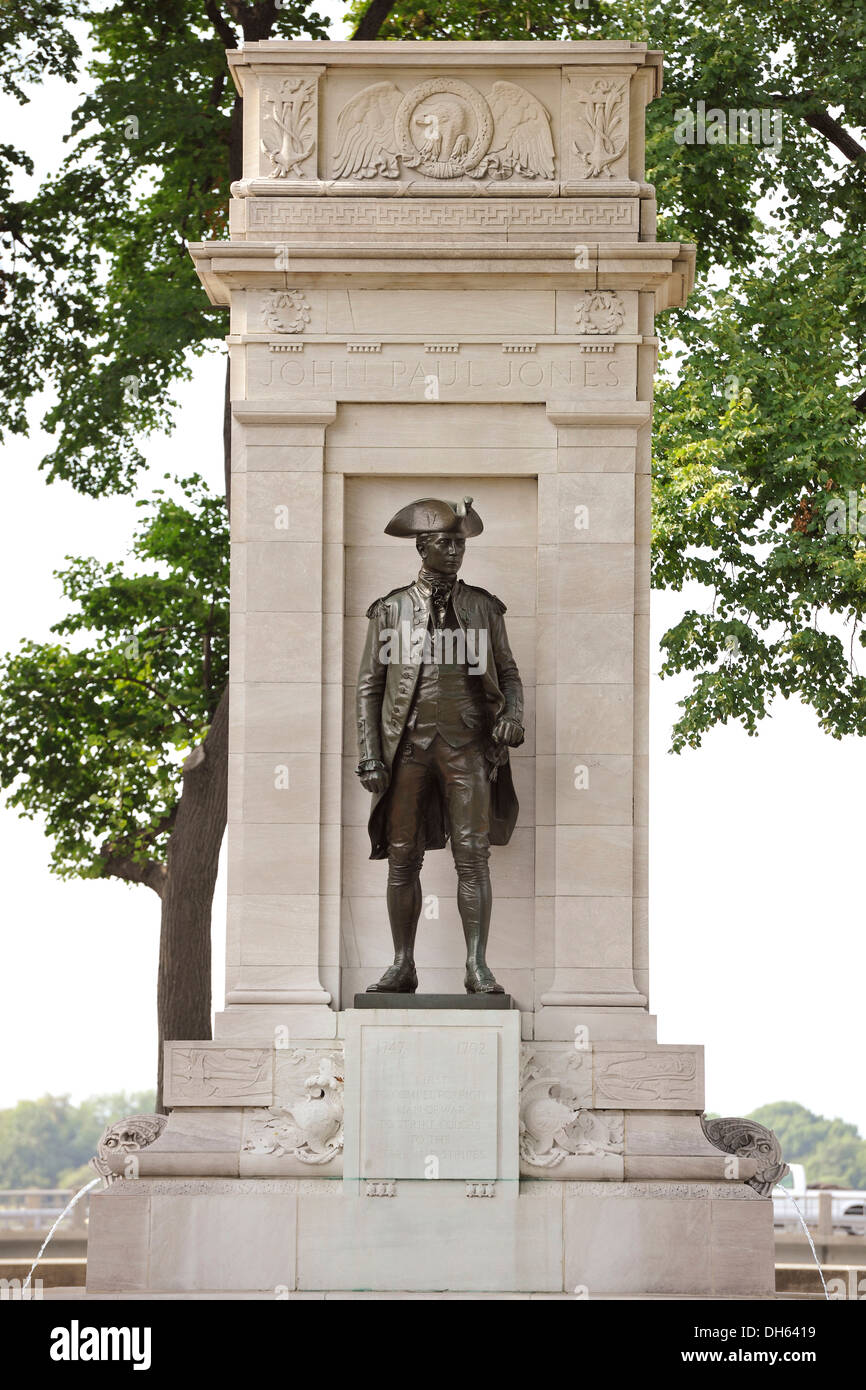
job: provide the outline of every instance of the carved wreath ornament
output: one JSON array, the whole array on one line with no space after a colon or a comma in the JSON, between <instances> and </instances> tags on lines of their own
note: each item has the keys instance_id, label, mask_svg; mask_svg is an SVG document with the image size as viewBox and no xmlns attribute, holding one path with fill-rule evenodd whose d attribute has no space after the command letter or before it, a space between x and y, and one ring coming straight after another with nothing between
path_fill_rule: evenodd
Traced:
<instances>
[{"instance_id":1,"label":"carved wreath ornament","mask_svg":"<svg viewBox=\"0 0 866 1390\"><path fill-rule=\"evenodd\" d=\"M490 175L553 179L554 153L548 112L532 94L513 83L497 80L486 97L470 85L456 78L440 77L418 84L405 95L392 82L379 82L365 88L346 102L337 119L337 142L333 172L335 178L399 178L402 166L434 179L481 178Z\"/></svg>"},{"instance_id":2,"label":"carved wreath ornament","mask_svg":"<svg viewBox=\"0 0 866 1390\"><path fill-rule=\"evenodd\" d=\"M625 310L620 296L614 291L596 290L585 292L575 306L575 322L578 332L586 334L614 334L622 326L625 316Z\"/></svg>"},{"instance_id":3,"label":"carved wreath ornament","mask_svg":"<svg viewBox=\"0 0 866 1390\"><path fill-rule=\"evenodd\" d=\"M264 319L265 327L272 332L294 334L302 333L311 320L311 308L302 290L298 289L271 290L264 306Z\"/></svg>"}]
</instances>

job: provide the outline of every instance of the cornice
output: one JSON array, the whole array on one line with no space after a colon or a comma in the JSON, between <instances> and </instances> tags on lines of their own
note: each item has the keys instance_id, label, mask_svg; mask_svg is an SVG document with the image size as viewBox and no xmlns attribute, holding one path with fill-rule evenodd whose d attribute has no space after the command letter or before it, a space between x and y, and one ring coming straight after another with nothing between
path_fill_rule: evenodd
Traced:
<instances>
[{"instance_id":1,"label":"cornice","mask_svg":"<svg viewBox=\"0 0 866 1390\"><path fill-rule=\"evenodd\" d=\"M683 304L694 280L695 248L681 243L587 244L581 268L575 268L574 244L559 245L553 240L492 245L481 239L458 244L381 238L378 242L221 242L191 243L188 249L212 304L230 305L232 290L269 285L288 287L315 276L316 283L351 274L357 287L424 282L432 286L444 278L474 279L480 286L495 278L517 287L519 283L574 288L652 289L659 295L659 309Z\"/></svg>"}]
</instances>

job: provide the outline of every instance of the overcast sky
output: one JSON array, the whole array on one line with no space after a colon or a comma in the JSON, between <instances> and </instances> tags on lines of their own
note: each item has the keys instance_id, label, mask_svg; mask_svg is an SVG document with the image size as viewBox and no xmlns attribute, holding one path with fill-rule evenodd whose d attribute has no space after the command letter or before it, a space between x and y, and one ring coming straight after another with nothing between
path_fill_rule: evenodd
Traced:
<instances>
[{"instance_id":1,"label":"overcast sky","mask_svg":"<svg viewBox=\"0 0 866 1390\"><path fill-rule=\"evenodd\" d=\"M862 869L866 746L861 740L833 741L818 730L814 714L796 704L781 704L752 740L736 727L715 730L699 752L666 754L680 686L654 678L652 688L650 903L651 999L662 1042L706 1045L707 1108L736 1116L772 1100L796 1100L818 1112L854 1121L866 1133L866 1107L861 1054L864 970ZM150 1087L156 1070L155 989L159 923L159 902L149 890L108 882L60 882L48 872L49 847L39 826L0 810L0 860L5 910L0 1106L48 1092L82 1098L90 1093ZM85 499L61 482L48 487L36 466L51 443L36 431L30 440L11 440L2 451L8 522L0 557L3 595L0 650L13 649L21 638L45 638L61 610L53 572L69 554L119 559L139 517L130 498ZM180 407L175 434L144 443L152 472L140 481L143 493L167 472L201 472L217 487L221 485L222 361L217 355L197 364L193 383L177 391ZM72 98L60 87L27 108L27 145L43 171L56 159ZM217 885L214 942L214 1001L222 1005L225 880ZM656 668L658 638L682 610L680 595L653 596L653 638ZM0 112L22 122L15 105Z\"/></svg>"}]
</instances>

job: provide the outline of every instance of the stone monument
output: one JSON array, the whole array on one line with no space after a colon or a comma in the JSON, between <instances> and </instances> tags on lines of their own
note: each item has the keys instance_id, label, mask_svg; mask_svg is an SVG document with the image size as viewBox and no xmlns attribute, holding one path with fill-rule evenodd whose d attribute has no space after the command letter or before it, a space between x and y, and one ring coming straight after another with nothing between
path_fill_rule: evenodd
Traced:
<instances>
[{"instance_id":1,"label":"stone monument","mask_svg":"<svg viewBox=\"0 0 866 1390\"><path fill-rule=\"evenodd\" d=\"M209 299L230 309L233 435L231 712L227 993L212 1039L166 1043L166 1125L136 1117L108 1134L98 1156L106 1187L92 1198L88 1291L282 1294L352 1290L770 1298L773 1293L772 1182L785 1171L774 1136L746 1120L705 1121L701 1046L658 1042L647 984L647 754L651 411L656 313L684 303L693 279L694 249L656 241L654 190L644 182L644 110L661 88L662 55L631 42L266 42L228 54L244 104L244 177L232 187L230 241L190 247ZM383 538L384 521L419 499L485 520L466 551L466 587L501 600L519 677L500 732L520 812L505 844L492 835L490 971L464 977L460 932L480 927L463 899L479 859L456 876L449 851L434 848L408 878L419 990L407 969L379 999L366 989L392 962L387 863L370 855L368 820L379 752L357 748L356 689L372 603L416 573L415 520Z\"/></svg>"}]
</instances>

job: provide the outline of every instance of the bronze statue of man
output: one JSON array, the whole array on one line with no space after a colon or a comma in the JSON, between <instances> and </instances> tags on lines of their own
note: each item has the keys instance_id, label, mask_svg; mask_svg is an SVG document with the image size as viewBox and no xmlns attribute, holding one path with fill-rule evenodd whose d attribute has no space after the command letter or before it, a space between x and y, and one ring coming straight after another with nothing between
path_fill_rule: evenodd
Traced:
<instances>
[{"instance_id":1,"label":"bronze statue of man","mask_svg":"<svg viewBox=\"0 0 866 1390\"><path fill-rule=\"evenodd\" d=\"M503 993L485 959L492 903L488 846L509 843L519 810L509 767L508 749L524 742L522 685L503 621L505 606L495 595L457 579L467 540L484 528L468 497L460 504L424 498L402 508L384 529L389 536L414 537L422 564L416 581L375 601L367 611L369 626L358 679L357 710L360 759L357 771L363 786L374 795L369 827L373 859L388 858L387 906L394 946L394 962L368 991L414 993L417 987L414 942L422 905L420 873L425 850L442 848L449 838L458 878L457 900L467 948L465 988L468 993Z\"/></svg>"}]
</instances>

